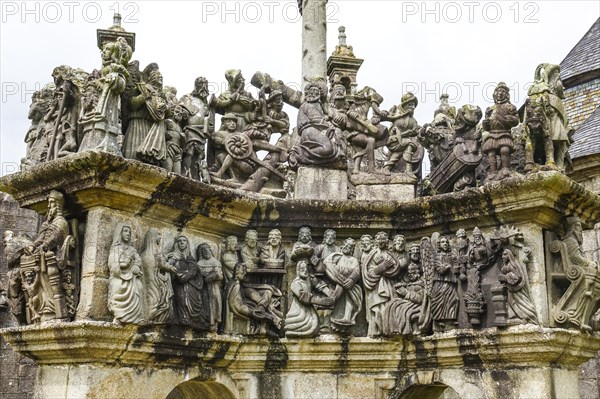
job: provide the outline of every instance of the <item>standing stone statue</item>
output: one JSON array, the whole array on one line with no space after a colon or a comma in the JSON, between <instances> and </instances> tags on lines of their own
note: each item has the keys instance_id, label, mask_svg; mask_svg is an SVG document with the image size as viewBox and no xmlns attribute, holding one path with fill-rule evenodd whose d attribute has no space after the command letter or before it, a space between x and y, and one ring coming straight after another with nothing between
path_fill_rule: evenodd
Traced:
<instances>
[{"instance_id":1,"label":"standing stone statue","mask_svg":"<svg viewBox=\"0 0 600 399\"><path fill-rule=\"evenodd\" d=\"M325 269L324 260L331 254L340 252L340 247L336 243L336 234L335 230L331 229L325 230L322 243L315 246L313 254L312 262L314 266L314 271L315 275L324 275Z\"/></svg>"},{"instance_id":2,"label":"standing stone statue","mask_svg":"<svg viewBox=\"0 0 600 399\"><path fill-rule=\"evenodd\" d=\"M108 265L110 273L109 280L108 308L113 314L115 323L145 324L146 320L144 312L144 288L142 279L143 275L142 268L142 260L136 249L133 245L134 240L132 226L129 224L124 223L117 226L109 254Z\"/></svg>"},{"instance_id":3,"label":"standing stone statue","mask_svg":"<svg viewBox=\"0 0 600 399\"><path fill-rule=\"evenodd\" d=\"M384 232L378 232L375 238L376 248L372 249L373 245L372 240L369 236L362 236L361 243L363 253L361 257L361 271L363 283L365 291L368 328L368 336L380 336L383 332L383 310L386 304L397 295L393 287L393 279L397 276L399 269L397 261L388 251L388 235Z\"/></svg>"},{"instance_id":4,"label":"standing stone statue","mask_svg":"<svg viewBox=\"0 0 600 399\"><path fill-rule=\"evenodd\" d=\"M481 287L481 279L480 272L488 268L495 263L496 258L499 248L487 241L478 227L475 227L472 232L472 242L468 252L467 279L467 289L464 295L464 298L470 320L470 325L477 326L481 323L480 319L486 305Z\"/></svg>"},{"instance_id":5,"label":"standing stone statue","mask_svg":"<svg viewBox=\"0 0 600 399\"><path fill-rule=\"evenodd\" d=\"M84 116L80 120L83 135L79 149L81 151L97 149L121 155L120 144L122 137L122 130L120 110L121 95L126 90L126 82L129 77L128 65L133 52L132 49L123 37L119 37L113 42L108 42L103 45L102 52L102 67L99 78L94 84L97 85L97 101L93 109L87 109ZM86 93L89 98L91 93ZM90 85L88 89L94 87Z\"/></svg>"},{"instance_id":6,"label":"standing stone statue","mask_svg":"<svg viewBox=\"0 0 600 399\"><path fill-rule=\"evenodd\" d=\"M314 256L315 247L318 245L312 241L311 229L306 226L299 228L298 240L294 243L290 257L293 262L298 262L305 259L313 270L314 264L318 260ZM310 271L314 273L314 270Z\"/></svg>"},{"instance_id":7,"label":"standing stone statue","mask_svg":"<svg viewBox=\"0 0 600 399\"><path fill-rule=\"evenodd\" d=\"M421 333L423 327L418 323L422 318L423 306L426 302L425 298L426 294L425 286L425 282L422 276L420 261L420 246L416 244L410 247L411 261L407 267L407 271L399 283L394 286L398 295L398 297L389 301L385 308L383 319L384 319L383 332L386 335L392 335L397 334L406 335L413 334L417 335Z\"/></svg>"},{"instance_id":8,"label":"standing stone statue","mask_svg":"<svg viewBox=\"0 0 600 399\"><path fill-rule=\"evenodd\" d=\"M239 131L238 124L238 119L234 113L226 113L221 119L221 125L218 131L214 132L210 141L210 150L208 154L208 165L210 169L216 172L214 175L219 178L225 177L236 178L233 168L231 168L233 161L232 159L229 164L224 166L226 158L230 157L225 147L226 141L230 136Z\"/></svg>"},{"instance_id":9,"label":"standing stone statue","mask_svg":"<svg viewBox=\"0 0 600 399\"><path fill-rule=\"evenodd\" d=\"M528 98L525 104L525 111L524 124L526 128L528 142L526 149L526 171L533 171L536 165L543 165L545 168L559 170L564 172L566 165L570 161L568 150L572 141L573 130L568 123L568 118L563 103L564 95L562 82L560 78L560 65L542 63L536 68L534 82L528 90Z\"/></svg>"},{"instance_id":10,"label":"standing stone statue","mask_svg":"<svg viewBox=\"0 0 600 399\"><path fill-rule=\"evenodd\" d=\"M251 270L257 267L259 262L260 248L258 245L258 234L256 230L247 230L245 236L245 240L240 251L241 259L246 265L249 270Z\"/></svg>"},{"instance_id":11,"label":"standing stone statue","mask_svg":"<svg viewBox=\"0 0 600 399\"><path fill-rule=\"evenodd\" d=\"M334 303L334 307L330 315L330 321L334 331L346 332L351 326L355 325L357 315L362 310L363 297L363 293L359 283L361 276L361 271L359 262L353 255L355 248L355 241L349 238L344 241L341 249L341 253L337 251L328 255L323 261L326 275L333 284L335 284L332 297Z\"/></svg>"},{"instance_id":12,"label":"standing stone statue","mask_svg":"<svg viewBox=\"0 0 600 399\"><path fill-rule=\"evenodd\" d=\"M144 241L144 248L141 255L144 286L145 292L147 319L149 323L163 324L168 322L172 319L173 299L174 295L171 278L171 273L175 273L176 269L171 265L165 262L162 250L162 235L157 228L150 228L146 234Z\"/></svg>"},{"instance_id":13,"label":"standing stone statue","mask_svg":"<svg viewBox=\"0 0 600 399\"><path fill-rule=\"evenodd\" d=\"M45 133L48 137L49 143L46 161L56 159L76 152L78 148L77 133L77 125L80 109L80 91L74 80L76 79L74 71L69 67L64 65L55 68L52 74L56 88L54 92L54 98L48 112L44 118L46 129Z\"/></svg>"},{"instance_id":14,"label":"standing stone statue","mask_svg":"<svg viewBox=\"0 0 600 399\"><path fill-rule=\"evenodd\" d=\"M236 236L228 236L225 240L224 246L222 246L221 253L221 263L223 267L222 269L223 275L225 282L229 281L233 278L234 274L233 273L235 266L239 261L238 246L238 240Z\"/></svg>"},{"instance_id":15,"label":"standing stone statue","mask_svg":"<svg viewBox=\"0 0 600 399\"><path fill-rule=\"evenodd\" d=\"M315 282L315 278L309 275L308 266L308 261L302 260L297 263L296 270L296 277L292 282L290 289L292 293L292 301L289 309L286 315L284 328L287 337L302 337L315 335L319 328L319 317L314 305L331 306L333 300L329 297L320 295L315 291L318 286Z\"/></svg>"},{"instance_id":16,"label":"standing stone statue","mask_svg":"<svg viewBox=\"0 0 600 399\"><path fill-rule=\"evenodd\" d=\"M29 322L41 322L54 319L67 320L71 317L67 312L65 294L62 288L62 276L61 271L68 267L75 268L77 261L72 259L75 247L75 237L69 234L69 224L63 215L64 203L64 198L62 194L52 190L48 196L48 210L46 219L43 223L36 239L25 247L20 258L20 266L21 280L25 289L26 301L30 301L32 292L36 298L33 302L28 302L36 308L29 308Z\"/></svg>"},{"instance_id":17,"label":"standing stone statue","mask_svg":"<svg viewBox=\"0 0 600 399\"><path fill-rule=\"evenodd\" d=\"M209 327L211 332L216 332L221 323L222 311L222 297L221 284L223 280L223 272L221 263L215 258L209 243L201 243L197 249L197 256L198 260L197 264L208 292L208 297L210 314L209 319Z\"/></svg>"},{"instance_id":18,"label":"standing stone statue","mask_svg":"<svg viewBox=\"0 0 600 399\"><path fill-rule=\"evenodd\" d=\"M414 111L418 104L418 99L410 92L402 96L401 103L399 106L395 106L388 112L382 111L381 120L393 122L393 126L390 131L387 146L389 153L383 169L384 173L390 174L401 158L404 160L405 166L404 173L410 177L416 178L415 171L415 161L414 156L417 152L419 148L417 138L420 128L414 116Z\"/></svg>"},{"instance_id":19,"label":"standing stone statue","mask_svg":"<svg viewBox=\"0 0 600 399\"><path fill-rule=\"evenodd\" d=\"M489 132L483 143L482 151L487 155L489 164L489 171L487 177L487 181L501 180L510 176L510 157L514 147L511 129L519 124L519 119L516 107L510 103L509 89L504 82L500 82L495 89L493 96L495 105L486 109L485 116L482 122L483 129Z\"/></svg>"},{"instance_id":20,"label":"standing stone statue","mask_svg":"<svg viewBox=\"0 0 600 399\"><path fill-rule=\"evenodd\" d=\"M163 77L156 63L152 63L145 68L141 76L142 81L136 85L128 107L130 111L128 128L125 134L123 146L123 157L130 159L137 159L151 164L160 165L166 157L166 146L165 135L166 131L165 118L168 104L163 89Z\"/></svg>"},{"instance_id":21,"label":"standing stone statue","mask_svg":"<svg viewBox=\"0 0 600 399\"><path fill-rule=\"evenodd\" d=\"M335 127L328 120L328 116L324 108L322 98L325 94L325 90L317 83L310 82L305 88L305 95L304 100L298 112L297 125L299 140L290 151L288 161L291 167L295 169L302 165L307 166L317 166L340 167L345 166L345 142L342 137L337 136Z\"/></svg>"},{"instance_id":22,"label":"standing stone statue","mask_svg":"<svg viewBox=\"0 0 600 399\"><path fill-rule=\"evenodd\" d=\"M209 313L207 303L207 297L202 276L195 259L192 255L188 238L183 235L179 235L175 239L172 251L167 254L167 262L176 269L172 277L174 293L174 307L177 324L203 330L208 328L209 324Z\"/></svg>"},{"instance_id":23,"label":"standing stone statue","mask_svg":"<svg viewBox=\"0 0 600 399\"><path fill-rule=\"evenodd\" d=\"M205 156L205 151L204 147L208 139L214 132L214 115L210 110L207 99L209 92L207 79L203 77L197 77L194 83L194 90L189 94L183 96L180 101L190 112L190 115L184 128L185 140L185 145L182 162L182 173L186 176L198 180L202 178L201 173Z\"/></svg>"},{"instance_id":24,"label":"standing stone statue","mask_svg":"<svg viewBox=\"0 0 600 399\"><path fill-rule=\"evenodd\" d=\"M406 251L406 241L405 237L401 234L396 234L393 238L390 253L395 259L398 264L398 269L400 274L407 272L407 267L410 261L409 255Z\"/></svg>"},{"instance_id":25,"label":"standing stone statue","mask_svg":"<svg viewBox=\"0 0 600 399\"><path fill-rule=\"evenodd\" d=\"M459 300L458 297L458 279L456 275L458 272L457 260L452 254L449 240L445 237L440 237L438 245L438 256L439 262L435 262L431 299L431 310L433 322L433 328L434 332L441 332L456 328L457 324Z\"/></svg>"},{"instance_id":26,"label":"standing stone statue","mask_svg":"<svg viewBox=\"0 0 600 399\"><path fill-rule=\"evenodd\" d=\"M24 170L39 163L46 161L48 146L46 123L44 121L44 117L48 112L52 102L53 93L56 88L54 84L48 84L40 90L35 92L32 96L32 102L29 109L28 117L31 121L31 125L27 132L25 137L26 149L26 155L21 161L21 169Z\"/></svg>"},{"instance_id":27,"label":"standing stone statue","mask_svg":"<svg viewBox=\"0 0 600 399\"><path fill-rule=\"evenodd\" d=\"M498 277L499 281L508 289L508 324L524 324L528 323L535 324L539 324L535 307L531 299L527 271L525 265L521 264L510 249L504 249L502 253L502 263Z\"/></svg>"},{"instance_id":28,"label":"standing stone statue","mask_svg":"<svg viewBox=\"0 0 600 399\"><path fill-rule=\"evenodd\" d=\"M418 138L428 151L429 155L431 169L435 170L442 161L446 158L453 148L455 139L454 122L456 115L456 111L455 107L451 107L448 102L448 95L443 93L440 99L441 103L434 113L434 120L430 123L426 123L420 130Z\"/></svg>"},{"instance_id":29,"label":"standing stone statue","mask_svg":"<svg viewBox=\"0 0 600 399\"><path fill-rule=\"evenodd\" d=\"M186 124L191 112L184 105L174 104L171 111L171 117L166 119L165 134L166 156L161 166L169 172L173 172L178 174L182 174L182 165L183 151L186 144L186 138L182 127Z\"/></svg>"}]
</instances>

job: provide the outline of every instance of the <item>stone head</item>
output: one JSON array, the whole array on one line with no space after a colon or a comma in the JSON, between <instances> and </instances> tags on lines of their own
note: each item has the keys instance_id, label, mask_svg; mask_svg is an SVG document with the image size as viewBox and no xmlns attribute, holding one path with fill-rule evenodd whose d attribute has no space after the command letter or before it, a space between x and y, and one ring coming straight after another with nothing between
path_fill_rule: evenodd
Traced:
<instances>
[{"instance_id":1,"label":"stone head","mask_svg":"<svg viewBox=\"0 0 600 399\"><path fill-rule=\"evenodd\" d=\"M257 247L258 239L258 234L256 230L248 230L245 235L245 243L248 247L253 248Z\"/></svg>"},{"instance_id":2,"label":"stone head","mask_svg":"<svg viewBox=\"0 0 600 399\"><path fill-rule=\"evenodd\" d=\"M406 241L404 236L400 234L393 236L393 239L392 246L395 251L400 252L404 252L405 250L406 245Z\"/></svg>"},{"instance_id":3,"label":"stone head","mask_svg":"<svg viewBox=\"0 0 600 399\"><path fill-rule=\"evenodd\" d=\"M363 235L360 240L361 244L361 250L365 252L369 252L372 250L373 246L373 240L372 236L368 235Z\"/></svg>"},{"instance_id":4,"label":"stone head","mask_svg":"<svg viewBox=\"0 0 600 399\"><path fill-rule=\"evenodd\" d=\"M324 234L323 243L327 245L331 245L335 244L336 238L336 234L335 230L331 229L329 229L324 232Z\"/></svg>"},{"instance_id":5,"label":"stone head","mask_svg":"<svg viewBox=\"0 0 600 399\"><path fill-rule=\"evenodd\" d=\"M378 232L375 237L375 239L377 246L381 249L386 249L388 246L389 241L389 237L387 233L383 232Z\"/></svg>"},{"instance_id":6,"label":"stone head","mask_svg":"<svg viewBox=\"0 0 600 399\"><path fill-rule=\"evenodd\" d=\"M509 89L505 83L504 82L500 82L495 89L493 95L494 102L497 104L500 104L508 102L510 98Z\"/></svg>"},{"instance_id":7,"label":"stone head","mask_svg":"<svg viewBox=\"0 0 600 399\"><path fill-rule=\"evenodd\" d=\"M297 263L296 270L297 276L305 280L308 276L308 264L306 261L302 260Z\"/></svg>"},{"instance_id":8,"label":"stone head","mask_svg":"<svg viewBox=\"0 0 600 399\"><path fill-rule=\"evenodd\" d=\"M194 94L200 97L205 98L207 97L209 93L208 86L208 80L204 77L197 77L194 83L194 89L193 94Z\"/></svg>"},{"instance_id":9,"label":"stone head","mask_svg":"<svg viewBox=\"0 0 600 399\"><path fill-rule=\"evenodd\" d=\"M356 243L354 239L351 238L347 238L344 242L342 246L341 250L344 255L352 255L354 252L355 247Z\"/></svg>"},{"instance_id":10,"label":"stone head","mask_svg":"<svg viewBox=\"0 0 600 399\"><path fill-rule=\"evenodd\" d=\"M298 240L300 242L304 244L309 244L312 240L311 231L309 227L301 227L299 231Z\"/></svg>"},{"instance_id":11,"label":"stone head","mask_svg":"<svg viewBox=\"0 0 600 399\"><path fill-rule=\"evenodd\" d=\"M420 261L421 254L420 253L420 245L416 244L412 244L409 250L411 262L412 261L416 263Z\"/></svg>"},{"instance_id":12,"label":"stone head","mask_svg":"<svg viewBox=\"0 0 600 399\"><path fill-rule=\"evenodd\" d=\"M273 246L274 247L278 246L281 244L282 236L280 231L276 229L269 231L268 239L267 240L269 245Z\"/></svg>"}]
</instances>

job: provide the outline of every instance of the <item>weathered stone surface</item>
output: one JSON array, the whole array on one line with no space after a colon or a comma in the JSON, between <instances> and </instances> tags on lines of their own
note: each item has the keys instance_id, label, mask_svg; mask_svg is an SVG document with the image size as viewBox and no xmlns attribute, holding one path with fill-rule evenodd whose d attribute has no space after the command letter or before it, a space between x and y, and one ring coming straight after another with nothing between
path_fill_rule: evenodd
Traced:
<instances>
[{"instance_id":1,"label":"weathered stone surface","mask_svg":"<svg viewBox=\"0 0 600 399\"><path fill-rule=\"evenodd\" d=\"M299 167L297 174L294 193L296 199L327 200L346 200L348 195L348 182L346 170L327 169L312 167ZM319 181L319 185L314 183Z\"/></svg>"},{"instance_id":2,"label":"weathered stone surface","mask_svg":"<svg viewBox=\"0 0 600 399\"><path fill-rule=\"evenodd\" d=\"M398 201L406 201L415 198L415 188L413 184L384 184L380 185L376 184L364 184L355 186L356 194L356 200L370 200L373 198L389 198Z\"/></svg>"}]
</instances>

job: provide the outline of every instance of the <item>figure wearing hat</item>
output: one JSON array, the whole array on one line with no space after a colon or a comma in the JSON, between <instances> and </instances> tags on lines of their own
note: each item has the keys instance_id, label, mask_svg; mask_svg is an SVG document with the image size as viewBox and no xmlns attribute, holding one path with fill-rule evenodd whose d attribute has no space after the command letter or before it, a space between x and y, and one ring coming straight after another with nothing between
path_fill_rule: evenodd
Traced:
<instances>
[{"instance_id":1,"label":"figure wearing hat","mask_svg":"<svg viewBox=\"0 0 600 399\"><path fill-rule=\"evenodd\" d=\"M230 69L225 72L225 77L229 86L227 90L220 94L218 98L211 97L209 106L217 113L222 114L231 113L236 116L238 128L242 131L245 129L246 124L250 122L250 113L256 108L257 102L250 93L245 90L245 79L239 69Z\"/></svg>"},{"instance_id":2,"label":"figure wearing hat","mask_svg":"<svg viewBox=\"0 0 600 399\"><path fill-rule=\"evenodd\" d=\"M238 123L238 119L236 115L232 113L226 113L221 119L221 126L219 130L212 135L212 151L215 153L209 158L214 159L214 163L208 167L212 170L219 170L216 177L219 177L228 171L230 165L224 168L223 165L228 155L228 154L225 148L225 141L229 135L238 132L240 132Z\"/></svg>"},{"instance_id":3,"label":"figure wearing hat","mask_svg":"<svg viewBox=\"0 0 600 399\"><path fill-rule=\"evenodd\" d=\"M509 89L504 82L500 82L495 89L493 96L495 105L487 108L485 113L485 117L482 122L483 128L490 133L483 142L482 151L487 155L489 163L489 169L487 181L500 180L510 176L510 156L514 148L513 139L511 133L511 129L519 124L518 112L516 107L510 103Z\"/></svg>"},{"instance_id":4,"label":"figure wearing hat","mask_svg":"<svg viewBox=\"0 0 600 399\"><path fill-rule=\"evenodd\" d=\"M400 106L395 106L388 112L382 112L381 120L388 121L393 123L387 145L389 152L388 158L384 165L383 172L390 175L392 170L402 157L406 165L404 173L411 177L417 178L413 171L413 155L418 151L418 145L416 140L420 127L414 116L414 111L418 104L418 100L413 93L409 92L402 96Z\"/></svg>"}]
</instances>

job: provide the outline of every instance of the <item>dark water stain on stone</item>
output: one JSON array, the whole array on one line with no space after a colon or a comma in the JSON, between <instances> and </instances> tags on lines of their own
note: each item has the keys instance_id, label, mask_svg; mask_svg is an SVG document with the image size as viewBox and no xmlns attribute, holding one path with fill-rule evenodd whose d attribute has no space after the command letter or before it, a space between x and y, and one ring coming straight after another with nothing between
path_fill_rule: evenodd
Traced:
<instances>
[{"instance_id":1,"label":"dark water stain on stone","mask_svg":"<svg viewBox=\"0 0 600 399\"><path fill-rule=\"evenodd\" d=\"M515 396L514 388L511 383L511 380L506 370L491 370L490 372L491 378L494 383L491 385L496 392L496 398L511 398Z\"/></svg>"},{"instance_id":2,"label":"dark water stain on stone","mask_svg":"<svg viewBox=\"0 0 600 399\"><path fill-rule=\"evenodd\" d=\"M342 336L340 339L340 343L341 349L337 357L337 366L335 374L346 374L348 369L349 361L349 348L350 338L346 336Z\"/></svg>"},{"instance_id":3,"label":"dark water stain on stone","mask_svg":"<svg viewBox=\"0 0 600 399\"><path fill-rule=\"evenodd\" d=\"M484 363L480 357L472 335L465 332L459 332L457 335L457 339L458 349L462 358L466 375L472 378L476 377L485 370Z\"/></svg>"},{"instance_id":4,"label":"dark water stain on stone","mask_svg":"<svg viewBox=\"0 0 600 399\"><path fill-rule=\"evenodd\" d=\"M415 361L417 369L435 369L439 368L439 363L437 357L437 349L435 345L435 341L432 341L434 347L430 350L426 350L423 340L419 337L414 337L412 341L415 347Z\"/></svg>"},{"instance_id":5,"label":"dark water stain on stone","mask_svg":"<svg viewBox=\"0 0 600 399\"><path fill-rule=\"evenodd\" d=\"M149 199L142 205L140 209L135 216L143 216L148 210L153 205L158 202L158 201L163 195L163 193L170 184L171 180L167 178L158 185L154 191Z\"/></svg>"},{"instance_id":6,"label":"dark water stain on stone","mask_svg":"<svg viewBox=\"0 0 600 399\"><path fill-rule=\"evenodd\" d=\"M280 341L277 337L269 340L269 345L266 356L264 368L264 371L258 375L258 397L266 399L283 399L282 383L281 378L281 370L285 369L289 359L287 349Z\"/></svg>"}]
</instances>

